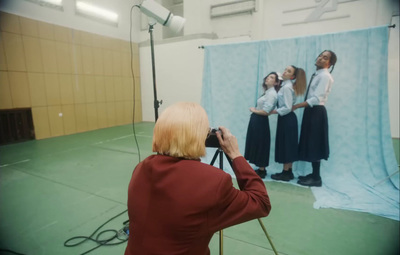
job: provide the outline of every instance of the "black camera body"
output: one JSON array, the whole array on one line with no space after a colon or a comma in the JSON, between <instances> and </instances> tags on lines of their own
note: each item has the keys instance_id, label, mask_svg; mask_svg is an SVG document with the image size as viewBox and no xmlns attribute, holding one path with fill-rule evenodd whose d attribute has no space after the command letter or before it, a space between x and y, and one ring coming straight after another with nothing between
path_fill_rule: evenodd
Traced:
<instances>
[{"instance_id":1,"label":"black camera body","mask_svg":"<svg viewBox=\"0 0 400 255\"><path fill-rule=\"evenodd\" d=\"M218 139L216 135L216 132L220 130L218 129L212 128L205 142L205 146L208 147L216 148L220 148L220 144Z\"/></svg>"}]
</instances>

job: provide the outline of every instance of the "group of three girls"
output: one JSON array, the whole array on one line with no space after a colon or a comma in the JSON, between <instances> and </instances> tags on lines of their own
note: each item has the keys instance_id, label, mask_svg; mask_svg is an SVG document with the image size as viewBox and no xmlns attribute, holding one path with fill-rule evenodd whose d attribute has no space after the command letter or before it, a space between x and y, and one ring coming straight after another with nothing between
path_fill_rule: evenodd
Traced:
<instances>
[{"instance_id":1,"label":"group of three girls","mask_svg":"<svg viewBox=\"0 0 400 255\"><path fill-rule=\"evenodd\" d=\"M327 160L329 155L328 124L327 114L324 105L333 83L333 79L328 69L336 63L336 56L334 52L326 50L317 57L315 64L317 71L312 77L308 89L306 82L306 76L304 70L292 65L287 67L283 73L281 82L276 72L272 72L265 77L263 81L264 94L257 101L257 106L250 108L251 115L246 138L245 159L259 167L256 171L261 178L265 178L267 172L265 168L269 165L270 147L270 132L268 116L272 114L278 114L275 148L275 161L283 164L282 172L271 175L273 180L289 181L293 179L292 165L294 161L301 160L312 162L313 173L305 176L299 176L299 184L307 186L321 186L322 182L320 174L320 159ZM306 107L303 117L299 143L297 118L293 110ZM306 91L305 102L295 104L297 96L303 95Z\"/></svg>"}]
</instances>

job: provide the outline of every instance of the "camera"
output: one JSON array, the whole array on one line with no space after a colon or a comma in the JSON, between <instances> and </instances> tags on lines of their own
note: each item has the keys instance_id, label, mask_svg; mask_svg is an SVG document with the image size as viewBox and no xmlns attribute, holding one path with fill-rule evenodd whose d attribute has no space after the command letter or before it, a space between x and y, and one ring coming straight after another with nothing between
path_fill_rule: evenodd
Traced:
<instances>
[{"instance_id":1,"label":"camera","mask_svg":"<svg viewBox=\"0 0 400 255\"><path fill-rule=\"evenodd\" d=\"M209 135L205 141L205 146L207 147L220 148L220 144L218 139L216 135L216 132L220 129L212 128L211 127Z\"/></svg>"}]
</instances>

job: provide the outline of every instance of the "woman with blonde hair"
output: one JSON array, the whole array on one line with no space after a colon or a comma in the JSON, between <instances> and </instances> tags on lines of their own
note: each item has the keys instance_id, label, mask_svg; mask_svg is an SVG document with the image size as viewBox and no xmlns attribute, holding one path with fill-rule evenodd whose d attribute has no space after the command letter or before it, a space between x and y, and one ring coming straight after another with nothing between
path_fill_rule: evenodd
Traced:
<instances>
[{"instance_id":1,"label":"woman with blonde hair","mask_svg":"<svg viewBox=\"0 0 400 255\"><path fill-rule=\"evenodd\" d=\"M181 254L204 255L210 254L208 245L214 233L227 227L253 219L267 216L271 210L271 206L268 194L263 182L239 152L237 139L224 127L220 127L216 134L221 148L232 162L232 167L237 179L240 190L233 187L231 175L213 166L201 162L200 158L206 154L205 142L209 132L209 122L206 112L199 104L187 102L180 102L167 108L156 122L153 135L153 152L158 153L148 157L137 165L133 173L128 190L129 237L125 255L142 254Z\"/></svg>"},{"instance_id":2,"label":"woman with blonde hair","mask_svg":"<svg viewBox=\"0 0 400 255\"><path fill-rule=\"evenodd\" d=\"M293 65L289 65L285 70L282 75L283 80L281 88L278 93L278 108L270 113L277 113L278 117L275 146L275 161L283 164L283 168L282 172L271 175L271 178L275 180L288 181L295 179L292 170L292 166L293 162L298 160L298 124L297 117L292 110L292 106L296 103L296 97L305 93L307 84L306 83L306 75L304 70Z\"/></svg>"}]
</instances>

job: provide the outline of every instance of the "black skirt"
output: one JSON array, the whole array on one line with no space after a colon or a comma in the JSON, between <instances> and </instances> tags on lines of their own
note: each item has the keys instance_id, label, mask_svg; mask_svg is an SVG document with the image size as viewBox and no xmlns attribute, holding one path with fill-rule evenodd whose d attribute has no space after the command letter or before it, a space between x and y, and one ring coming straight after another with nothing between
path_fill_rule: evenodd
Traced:
<instances>
[{"instance_id":1,"label":"black skirt","mask_svg":"<svg viewBox=\"0 0 400 255\"><path fill-rule=\"evenodd\" d=\"M293 111L288 114L283 116L278 116L276 136L275 145L275 161L279 163L290 163L298 160L298 124L297 117Z\"/></svg>"},{"instance_id":2,"label":"black skirt","mask_svg":"<svg viewBox=\"0 0 400 255\"><path fill-rule=\"evenodd\" d=\"M270 133L269 120L267 116L258 115L252 112L250 119L247 132L246 139L245 153L244 157L250 162L260 167L265 167L269 165L270 149Z\"/></svg>"},{"instance_id":3,"label":"black skirt","mask_svg":"<svg viewBox=\"0 0 400 255\"><path fill-rule=\"evenodd\" d=\"M329 156L329 148L328 125L328 121L327 112L325 107L321 105L317 106L305 108L303 116L301 130L299 146L299 160L311 162L315 162L322 159L327 160Z\"/></svg>"}]
</instances>

